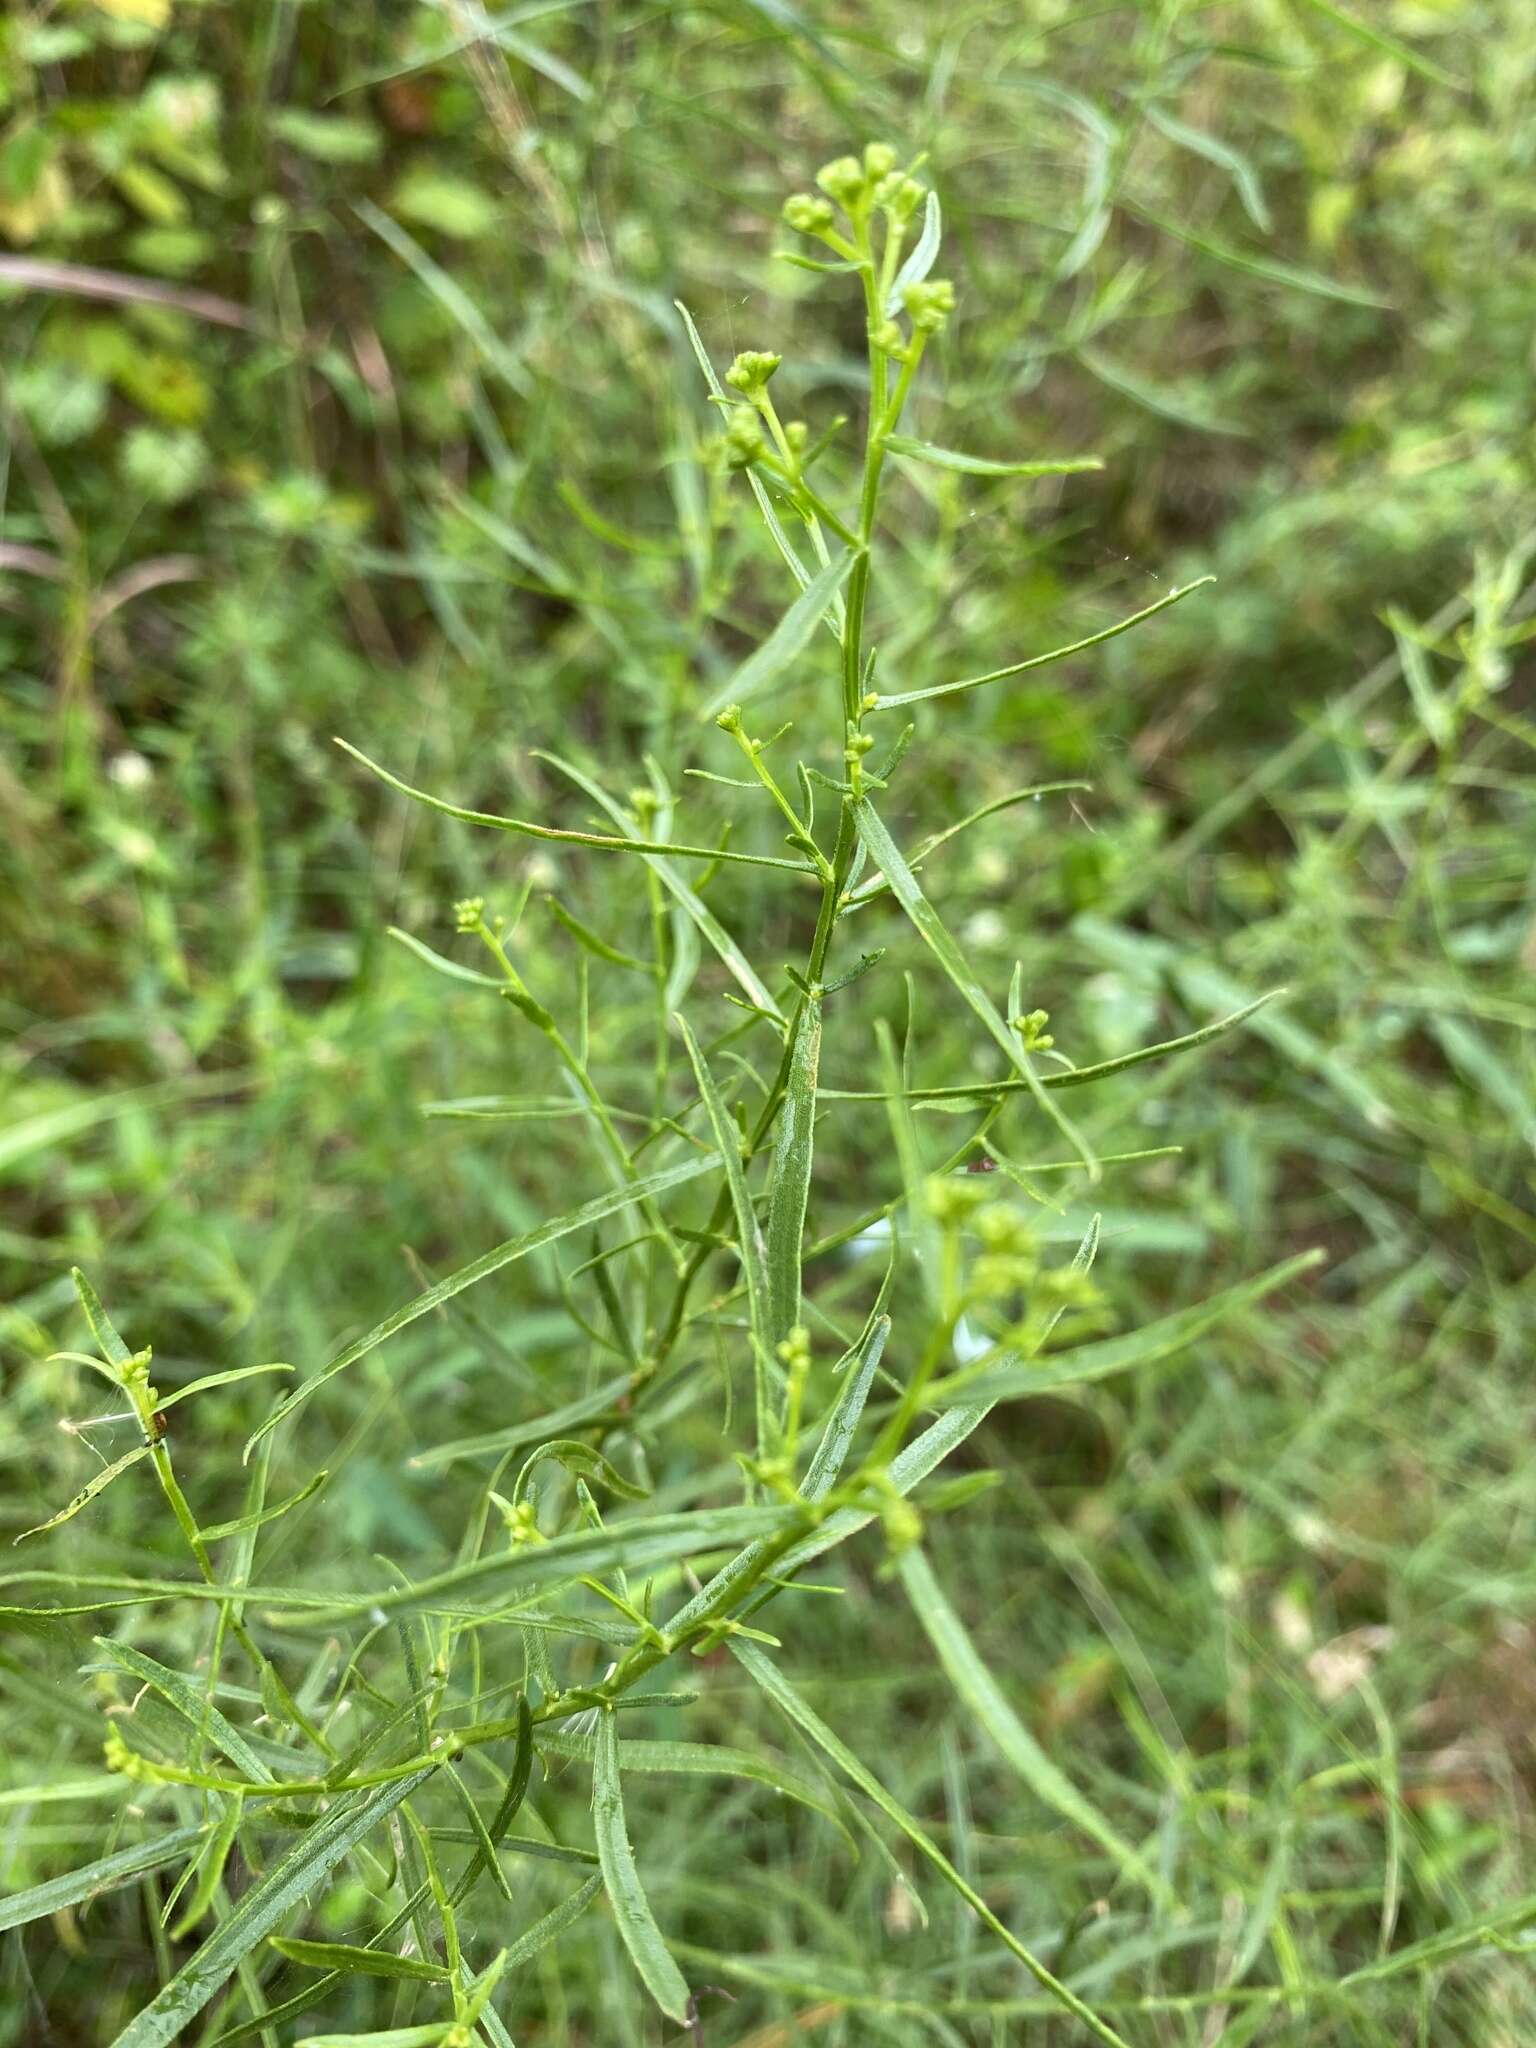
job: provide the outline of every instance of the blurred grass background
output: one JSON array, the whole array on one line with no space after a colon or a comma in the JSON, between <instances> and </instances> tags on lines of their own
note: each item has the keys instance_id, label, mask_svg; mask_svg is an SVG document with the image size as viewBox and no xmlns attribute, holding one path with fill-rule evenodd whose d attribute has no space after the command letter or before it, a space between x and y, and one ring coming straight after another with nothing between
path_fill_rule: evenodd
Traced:
<instances>
[{"instance_id":1,"label":"blurred grass background","mask_svg":"<svg viewBox=\"0 0 1536 2048\"><path fill-rule=\"evenodd\" d=\"M1213 587L1083 659L924 710L922 771L897 792L908 833L933 830L1022 781L1081 774L1092 793L990 819L949 853L936 893L1001 992L1020 950L1059 1039L1081 1061L1188 1027L1282 981L1293 993L1243 1036L1093 1097L1097 1142L1187 1149L1109 1182L1100 1276L1125 1324L1313 1242L1329 1252L1319 1279L1145 1378L1010 1412L975 1441L1002 1482L933 1534L951 1591L1011 1695L1104 1811L1201 1873L1181 1915L1155 1925L996 1767L865 1554L846 1563L835 1630L790 1644L799 1673L1026 1937L1142 2042L1512 2044L1536 2026L1520 1943L1532 1782L1532 890L1533 363L1536 13L1512 0L1251 0L1216 6L605 5L104 1L14 8L0 27L0 676L0 1372L0 1528L20 1530L89 1476L80 1446L53 1426L79 1393L48 1352L77 1340L66 1269L83 1264L122 1325L172 1370L321 1358L418 1284L569 1200L589 1164L561 1131L424 1119L423 1100L549 1085L504 1008L444 986L384 936L391 923L449 949L455 896L530 897L519 941L534 986L569 992L578 956L545 891L620 945L645 896L629 875L409 812L330 747L333 732L456 801L576 824L582 813L531 749L552 744L627 789L647 755L728 770L694 711L788 599L744 496L708 459L709 417L671 300L687 302L711 350L781 348L780 401L819 427L856 403L858 328L845 301L774 257L782 196L869 135L928 152L960 308L925 380L918 430L982 455L1103 455L1103 475L1024 487L908 471L875 618L885 687L918 688L1079 637L1208 570ZM668 1788L642 1854L697 1979L726 1986L710 2037L744 2043L1069 2041L945 1900L924 1923L887 1863L751 1792ZM455 1535L453 1490L406 1459L587 1373L586 1344L548 1264L393 1348L312 1409L300 1435L336 1477L272 1549L354 1565L378 1545L430 1562ZM0 1879L20 1885L81 1860L109 1808L6 1799L6 1786L96 1769L86 1629L0 1635ZM0 1938L0 2028L6 2041L108 2041L141 1990L152 1902L130 1890L40 1944ZM535 1968L506 2014L520 2042L656 2039L598 1914ZM827 1121L815 1201L824 1228L895 1186L883 1126L851 1109ZM591 1010L611 1072L646 1086L650 995L600 965ZM881 1005L917 970L925 1079L968 1076L967 1038L897 926ZM200 1405L192 1469L208 1503L235 1496L239 1441L261 1400L240 1387ZM157 1555L121 1492L59 1539L55 1558ZM719 915L793 958L792 910L737 872L710 890ZM755 1706L713 1668L689 1734L735 1740ZM668 1457L709 1457L720 1418L684 1415ZM1048 1235L1080 1233L1085 1190L1059 1178ZM868 1043L842 1041L828 1081L859 1086ZM699 782L682 812L696 839L724 814Z\"/></svg>"}]
</instances>

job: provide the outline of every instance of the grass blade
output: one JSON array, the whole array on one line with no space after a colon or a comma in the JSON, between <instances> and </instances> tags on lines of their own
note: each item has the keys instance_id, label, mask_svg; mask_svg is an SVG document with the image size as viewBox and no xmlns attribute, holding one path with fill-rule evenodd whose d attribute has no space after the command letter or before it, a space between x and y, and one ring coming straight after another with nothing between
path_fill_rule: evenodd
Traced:
<instances>
[{"instance_id":1,"label":"grass blade","mask_svg":"<svg viewBox=\"0 0 1536 2048\"><path fill-rule=\"evenodd\" d=\"M0 1900L0 1933L79 1905L177 1859L200 1844L208 1833L204 1826L188 1826L124 1850Z\"/></svg>"},{"instance_id":2,"label":"grass blade","mask_svg":"<svg viewBox=\"0 0 1536 2048\"><path fill-rule=\"evenodd\" d=\"M978 1654L962 1622L938 1582L923 1550L916 1546L903 1554L897 1567L905 1592L957 1695L1020 1779L1042 1802L1095 1841L1113 1857L1121 1870L1151 1892L1163 1889L1138 1850L1120 1836L1050 1758L1028 1730Z\"/></svg>"},{"instance_id":3,"label":"grass blade","mask_svg":"<svg viewBox=\"0 0 1536 2048\"><path fill-rule=\"evenodd\" d=\"M1053 1974L996 1916L907 1809L877 1779L814 1712L758 1646L735 1638L729 1645L732 1653L774 1705L872 1801L1018 1958L1047 1992L1109 2048L1128 2048L1124 2040Z\"/></svg>"},{"instance_id":4,"label":"grass blade","mask_svg":"<svg viewBox=\"0 0 1536 2048\"><path fill-rule=\"evenodd\" d=\"M574 1231L585 1229L614 1213L700 1176L719 1163L713 1153L686 1160L606 1193L515 1238L506 1241L436 1283L351 1344L300 1386L253 1432L245 1447L245 1457L278 1424L287 1420L328 1381L402 1329L461 1292L512 1263Z\"/></svg>"},{"instance_id":5,"label":"grass blade","mask_svg":"<svg viewBox=\"0 0 1536 2048\"><path fill-rule=\"evenodd\" d=\"M688 2021L691 1993L664 1942L639 1879L626 1825L620 1776L619 1741L616 1716L611 1712L602 1714L595 1743L593 1799L594 1829L603 1877L621 1937L645 1985L664 2014L681 2025Z\"/></svg>"},{"instance_id":6,"label":"grass blade","mask_svg":"<svg viewBox=\"0 0 1536 2048\"><path fill-rule=\"evenodd\" d=\"M206 1942L118 2035L111 2048L163 2048L177 2039L229 1979L240 1964L364 1837L431 1775L437 1766L429 1765L362 1802L335 1808L315 1825L264 1878L250 1888Z\"/></svg>"}]
</instances>

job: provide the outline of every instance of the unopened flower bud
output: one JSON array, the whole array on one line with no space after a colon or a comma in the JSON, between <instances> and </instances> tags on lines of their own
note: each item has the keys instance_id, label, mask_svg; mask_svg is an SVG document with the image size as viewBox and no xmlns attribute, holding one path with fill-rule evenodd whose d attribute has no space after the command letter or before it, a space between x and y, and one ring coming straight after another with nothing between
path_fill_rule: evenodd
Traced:
<instances>
[{"instance_id":1,"label":"unopened flower bud","mask_svg":"<svg viewBox=\"0 0 1536 2048\"><path fill-rule=\"evenodd\" d=\"M898 154L889 143L872 142L866 145L864 152L864 170L870 180L881 180L894 170Z\"/></svg>"},{"instance_id":2,"label":"unopened flower bud","mask_svg":"<svg viewBox=\"0 0 1536 2048\"><path fill-rule=\"evenodd\" d=\"M485 902L483 897L470 897L458 901L454 906L454 915L457 930L462 933L473 933L479 926L483 917Z\"/></svg>"},{"instance_id":3,"label":"unopened flower bud","mask_svg":"<svg viewBox=\"0 0 1536 2048\"><path fill-rule=\"evenodd\" d=\"M739 353L725 374L725 383L749 396L761 392L779 367L782 359L778 354L754 350Z\"/></svg>"},{"instance_id":4,"label":"unopened flower bud","mask_svg":"<svg viewBox=\"0 0 1536 2048\"><path fill-rule=\"evenodd\" d=\"M915 328L924 333L936 333L942 330L955 306L955 296L952 283L941 278L908 285L902 293L903 302Z\"/></svg>"},{"instance_id":5,"label":"unopened flower bud","mask_svg":"<svg viewBox=\"0 0 1536 2048\"><path fill-rule=\"evenodd\" d=\"M806 193L793 194L784 202L783 217L788 226L798 232L815 235L823 234L832 227L835 218L833 207L826 198Z\"/></svg>"},{"instance_id":6,"label":"unopened flower bud","mask_svg":"<svg viewBox=\"0 0 1536 2048\"><path fill-rule=\"evenodd\" d=\"M865 172L858 160L850 155L828 162L817 174L816 182L827 195L847 208L856 204L863 196L866 186Z\"/></svg>"},{"instance_id":7,"label":"unopened flower bud","mask_svg":"<svg viewBox=\"0 0 1536 2048\"><path fill-rule=\"evenodd\" d=\"M737 410L727 427L723 440L727 463L734 468L749 468L766 450L761 424L753 413L743 407Z\"/></svg>"},{"instance_id":8,"label":"unopened flower bud","mask_svg":"<svg viewBox=\"0 0 1536 2048\"><path fill-rule=\"evenodd\" d=\"M886 319L870 329L870 336L873 346L889 356L901 355L907 347L906 338L898 324L893 319Z\"/></svg>"}]
</instances>

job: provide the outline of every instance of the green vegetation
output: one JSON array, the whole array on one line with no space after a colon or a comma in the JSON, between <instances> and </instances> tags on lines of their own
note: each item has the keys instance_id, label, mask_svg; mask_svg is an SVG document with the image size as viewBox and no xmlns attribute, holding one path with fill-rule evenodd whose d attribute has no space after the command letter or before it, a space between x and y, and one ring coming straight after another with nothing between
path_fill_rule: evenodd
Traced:
<instances>
[{"instance_id":1,"label":"green vegetation","mask_svg":"<svg viewBox=\"0 0 1536 2048\"><path fill-rule=\"evenodd\" d=\"M0 1049L0 2043L214 2043L796 2042L1369 2048L1529 2039L1532 1402L1532 635L1536 526L1530 411L1535 17L1511 0L846 10L742 0L685 10L103 0L15 9L1 25Z\"/></svg>"}]
</instances>

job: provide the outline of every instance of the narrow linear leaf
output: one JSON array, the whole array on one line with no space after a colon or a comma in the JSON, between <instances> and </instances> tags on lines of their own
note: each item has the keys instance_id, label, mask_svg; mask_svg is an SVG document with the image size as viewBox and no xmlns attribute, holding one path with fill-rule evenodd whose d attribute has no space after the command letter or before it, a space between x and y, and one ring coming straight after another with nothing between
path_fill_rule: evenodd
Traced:
<instances>
[{"instance_id":1,"label":"narrow linear leaf","mask_svg":"<svg viewBox=\"0 0 1536 2048\"><path fill-rule=\"evenodd\" d=\"M435 1766L428 1766L362 1802L338 1806L317 1823L266 1876L248 1890L205 1943L118 2035L111 2048L163 2048L177 2039L260 1943L380 1821L432 1775Z\"/></svg>"},{"instance_id":2,"label":"narrow linear leaf","mask_svg":"<svg viewBox=\"0 0 1536 2048\"><path fill-rule=\"evenodd\" d=\"M990 460L903 435L886 436L885 446L892 452L932 467L982 477L1040 477L1100 471L1104 468L1103 460L1095 457L1009 461Z\"/></svg>"},{"instance_id":3,"label":"narrow linear leaf","mask_svg":"<svg viewBox=\"0 0 1536 2048\"><path fill-rule=\"evenodd\" d=\"M1024 1724L977 1653L966 1630L938 1582L923 1550L917 1546L903 1553L897 1569L905 1592L956 1693L1016 1774L1037 1798L1104 1848L1125 1873L1151 1892L1164 1889L1139 1852L1118 1834L1042 1748Z\"/></svg>"},{"instance_id":4,"label":"narrow linear leaf","mask_svg":"<svg viewBox=\"0 0 1536 2048\"><path fill-rule=\"evenodd\" d=\"M1109 2048L1128 2048L1122 2037L1065 1985L1003 1923L943 1853L913 1815L881 1783L813 1710L757 1645L737 1639L729 1643L732 1653L769 1699L895 1825L1053 1997Z\"/></svg>"},{"instance_id":5,"label":"narrow linear leaf","mask_svg":"<svg viewBox=\"0 0 1536 2048\"><path fill-rule=\"evenodd\" d=\"M736 1227L737 1247L747 1288L752 1350L756 1450L760 1459L768 1455L772 1442L770 1301L766 1246L747 1182L738 1133L685 1017L679 1011L674 1018L685 1045L705 1107L718 1155L723 1161Z\"/></svg>"},{"instance_id":6,"label":"narrow linear leaf","mask_svg":"<svg viewBox=\"0 0 1536 2048\"><path fill-rule=\"evenodd\" d=\"M1249 217L1262 234L1271 232L1272 222L1257 172L1247 158L1217 137L1192 127L1155 105L1148 105L1145 110L1146 120L1170 140L1207 160L1227 172Z\"/></svg>"},{"instance_id":7,"label":"narrow linear leaf","mask_svg":"<svg viewBox=\"0 0 1536 2048\"><path fill-rule=\"evenodd\" d=\"M757 696L793 662L810 640L834 596L846 580L857 557L850 549L832 560L811 579L768 637L699 711L700 720L708 721L731 704L745 704Z\"/></svg>"},{"instance_id":8,"label":"narrow linear leaf","mask_svg":"<svg viewBox=\"0 0 1536 2048\"><path fill-rule=\"evenodd\" d=\"M203 1526L201 1532L203 1542L209 1543L249 1533L278 1519L313 1496L329 1479L329 1470L323 1467L293 1493L276 1503L244 1515L225 1523Z\"/></svg>"},{"instance_id":9,"label":"narrow linear leaf","mask_svg":"<svg viewBox=\"0 0 1536 2048\"><path fill-rule=\"evenodd\" d=\"M436 811L464 822L482 825L541 840L611 851L668 856L710 862L724 861L799 873L815 873L809 862L666 842L648 841L632 837L588 833L549 826L457 806L404 782L349 742L337 736L335 743L390 787ZM429 950L416 945L413 950L424 952Z\"/></svg>"},{"instance_id":10,"label":"narrow linear leaf","mask_svg":"<svg viewBox=\"0 0 1536 2048\"><path fill-rule=\"evenodd\" d=\"M811 576L783 529L761 479L752 468L746 472L748 484L775 545L799 587L803 590L811 583ZM675 300L674 306L681 319L689 345L713 398L725 403L727 395L716 374L691 315L681 300Z\"/></svg>"},{"instance_id":11,"label":"narrow linear leaf","mask_svg":"<svg viewBox=\"0 0 1536 2048\"><path fill-rule=\"evenodd\" d=\"M485 315L464 290L398 222L365 198L353 204L358 217L400 258L474 344L482 359L514 389L526 395L531 391L531 380L523 365L495 333Z\"/></svg>"},{"instance_id":12,"label":"narrow linear leaf","mask_svg":"<svg viewBox=\"0 0 1536 2048\"><path fill-rule=\"evenodd\" d=\"M512 1498L515 1505L524 1498L533 1472L541 1461L553 1461L590 1482L595 1482L621 1498L640 1502L648 1497L646 1490L623 1477L606 1457L593 1447L574 1439L554 1439L540 1445L522 1465L513 1489Z\"/></svg>"},{"instance_id":13,"label":"narrow linear leaf","mask_svg":"<svg viewBox=\"0 0 1536 2048\"><path fill-rule=\"evenodd\" d=\"M886 300L885 311L887 317L894 317L902 308L904 291L911 285L927 279L939 252L942 238L942 212L937 193L930 190L925 205L923 224L916 242L898 271Z\"/></svg>"},{"instance_id":14,"label":"narrow linear leaf","mask_svg":"<svg viewBox=\"0 0 1536 2048\"><path fill-rule=\"evenodd\" d=\"M144 1874L181 1858L207 1838L207 1828L191 1825L114 1854L0 1900L0 1933L85 1903Z\"/></svg>"},{"instance_id":15,"label":"narrow linear leaf","mask_svg":"<svg viewBox=\"0 0 1536 2048\"><path fill-rule=\"evenodd\" d=\"M287 1420L328 1381L401 1330L482 1279L573 1231L583 1230L613 1214L708 1172L718 1163L713 1153L689 1159L612 1190L520 1236L506 1241L436 1283L351 1344L300 1386L253 1432L246 1445L244 1457L278 1424Z\"/></svg>"},{"instance_id":16,"label":"narrow linear leaf","mask_svg":"<svg viewBox=\"0 0 1536 2048\"><path fill-rule=\"evenodd\" d=\"M769 1198L766 1246L768 1308L767 1335L771 1346L782 1342L799 1320L802 1285L802 1249L814 1154L816 1092L822 1035L821 1001L807 997L800 1008L783 1100L776 1127Z\"/></svg>"},{"instance_id":17,"label":"narrow linear leaf","mask_svg":"<svg viewBox=\"0 0 1536 2048\"><path fill-rule=\"evenodd\" d=\"M526 1963L577 1920L603 1888L604 1880L600 1872L588 1878L574 1894L544 1916L508 1946L505 1969L509 1971Z\"/></svg>"},{"instance_id":18,"label":"narrow linear leaf","mask_svg":"<svg viewBox=\"0 0 1536 2048\"><path fill-rule=\"evenodd\" d=\"M443 1967L418 1958L400 1956L382 1949L367 1949L346 1944L272 1936L269 1945L287 1960L312 1968L401 1980L436 1982L450 1981L450 1972Z\"/></svg>"},{"instance_id":19,"label":"narrow linear leaf","mask_svg":"<svg viewBox=\"0 0 1536 2048\"><path fill-rule=\"evenodd\" d=\"M1393 57L1408 68L1433 81L1460 91L1468 90L1465 83L1398 38L1338 6L1334 0L1301 0L1316 12L1347 33Z\"/></svg>"},{"instance_id":20,"label":"narrow linear leaf","mask_svg":"<svg viewBox=\"0 0 1536 2048\"><path fill-rule=\"evenodd\" d=\"M419 2026L385 2030L381 2032L334 2034L302 2037L295 2048L437 2048L451 2029L451 2022L437 2022ZM316 1996L312 1993L309 2003L316 2003Z\"/></svg>"},{"instance_id":21,"label":"narrow linear leaf","mask_svg":"<svg viewBox=\"0 0 1536 2048\"><path fill-rule=\"evenodd\" d=\"M413 1456L409 1462L412 1469L428 1469L464 1458L497 1454L518 1449L592 1420L610 1410L630 1388L630 1376L626 1372L557 1409L501 1429L439 1445Z\"/></svg>"},{"instance_id":22,"label":"narrow linear leaf","mask_svg":"<svg viewBox=\"0 0 1536 2048\"><path fill-rule=\"evenodd\" d=\"M275 1373L291 1373L294 1369L291 1364L275 1362L225 1371L206 1376L159 1396L159 1408L163 1413L196 1394L257 1376Z\"/></svg>"},{"instance_id":23,"label":"narrow linear leaf","mask_svg":"<svg viewBox=\"0 0 1536 2048\"><path fill-rule=\"evenodd\" d=\"M1073 1126L1051 1108L1017 1033L1008 1028L949 931L941 921L868 798L861 798L854 806L860 836L874 862L889 882L893 894L967 1005L998 1044L1031 1093L1057 1125L1068 1144L1079 1153L1090 1179L1099 1178L1098 1163Z\"/></svg>"},{"instance_id":24,"label":"narrow linear leaf","mask_svg":"<svg viewBox=\"0 0 1536 2048\"><path fill-rule=\"evenodd\" d=\"M149 1454L151 1445L140 1444L103 1469L58 1512L42 1523L23 1531L12 1540L16 1544L48 1531L71 1519L85 1508L127 1470Z\"/></svg>"},{"instance_id":25,"label":"narrow linear leaf","mask_svg":"<svg viewBox=\"0 0 1536 2048\"><path fill-rule=\"evenodd\" d=\"M1119 636L1216 580L1213 575L1206 575L1173 590L1152 604L1098 632L1044 653L984 674L915 691L880 696L879 708L883 710L911 703L959 693L1005 679L1077 654Z\"/></svg>"},{"instance_id":26,"label":"narrow linear leaf","mask_svg":"<svg viewBox=\"0 0 1536 2048\"><path fill-rule=\"evenodd\" d=\"M625 1772L694 1777L737 1778L762 1785L835 1820L835 1811L826 1797L811 1782L776 1759L730 1746L676 1741L653 1741L627 1738L622 1742L621 1755ZM540 1750L594 1764L599 1738L557 1730L541 1736Z\"/></svg>"},{"instance_id":27,"label":"narrow linear leaf","mask_svg":"<svg viewBox=\"0 0 1536 2048\"><path fill-rule=\"evenodd\" d=\"M98 1296L81 1269L71 1268L71 1277L82 1309L93 1337L108 1363L120 1367L131 1364L133 1355L107 1315Z\"/></svg>"},{"instance_id":28,"label":"narrow linear leaf","mask_svg":"<svg viewBox=\"0 0 1536 2048\"><path fill-rule=\"evenodd\" d=\"M777 1004L739 947L670 860L650 852L642 857L736 980L750 1001L769 1017L783 1024ZM620 824L624 816L612 797L580 769L556 755L536 749L536 757L547 761L582 789ZM777 862L769 864L809 873L814 871L799 863ZM663 851L673 851L669 844Z\"/></svg>"},{"instance_id":29,"label":"narrow linear leaf","mask_svg":"<svg viewBox=\"0 0 1536 2048\"><path fill-rule=\"evenodd\" d=\"M1288 992L1279 987L1189 1033L1085 1067L1053 1071L1039 1076L1042 1087L1049 1092L1088 1085L1145 1062L1196 1048L1228 1032ZM1023 1081L1005 1077L996 1081L908 1091L911 1101L974 1100L1026 1087ZM882 1100L884 1091L844 1091L821 1089L822 1099Z\"/></svg>"},{"instance_id":30,"label":"narrow linear leaf","mask_svg":"<svg viewBox=\"0 0 1536 2048\"><path fill-rule=\"evenodd\" d=\"M387 935L402 945L436 973L464 984L493 990L499 994L506 986L505 981L448 958L401 928L388 926Z\"/></svg>"},{"instance_id":31,"label":"narrow linear leaf","mask_svg":"<svg viewBox=\"0 0 1536 2048\"><path fill-rule=\"evenodd\" d=\"M957 1394L966 1404L979 1399L989 1403L1060 1390L1159 1362L1179 1352L1209 1330L1322 1263L1326 1253L1312 1249L1292 1257L1189 1308L1172 1313L1134 1331L1079 1346L1027 1365L992 1367L968 1380L961 1374L935 1386L935 1399Z\"/></svg>"},{"instance_id":32,"label":"narrow linear leaf","mask_svg":"<svg viewBox=\"0 0 1536 2048\"><path fill-rule=\"evenodd\" d=\"M506 1786L493 1818L487 1827L452 1894L452 1904L457 1905L467 1894L482 1868L490 1867L499 1875L497 1848L526 1796L534 1757L531 1711L525 1694L519 1697L517 1712L516 1747Z\"/></svg>"},{"instance_id":33,"label":"narrow linear leaf","mask_svg":"<svg viewBox=\"0 0 1536 2048\"><path fill-rule=\"evenodd\" d=\"M257 1783L273 1783L274 1774L245 1737L205 1694L180 1673L169 1668L130 1645L97 1636L96 1644L112 1661L155 1690L195 1729L205 1734L240 1770Z\"/></svg>"},{"instance_id":34,"label":"narrow linear leaf","mask_svg":"<svg viewBox=\"0 0 1536 2048\"><path fill-rule=\"evenodd\" d=\"M593 1797L594 1830L604 1884L611 1902L619 1932L641 1978L663 2014L680 2024L688 2022L691 1995L687 1984L666 1947L639 1878L627 1830L620 1775L620 1751L616 1716L601 1714L595 1746Z\"/></svg>"},{"instance_id":35,"label":"narrow linear leaf","mask_svg":"<svg viewBox=\"0 0 1536 2048\"><path fill-rule=\"evenodd\" d=\"M852 1366L843 1379L838 1399L825 1425L801 1488L804 1498L814 1502L825 1498L843 1469L866 1404L872 1383L892 1328L890 1315L880 1314L873 1318L856 1352Z\"/></svg>"}]
</instances>

